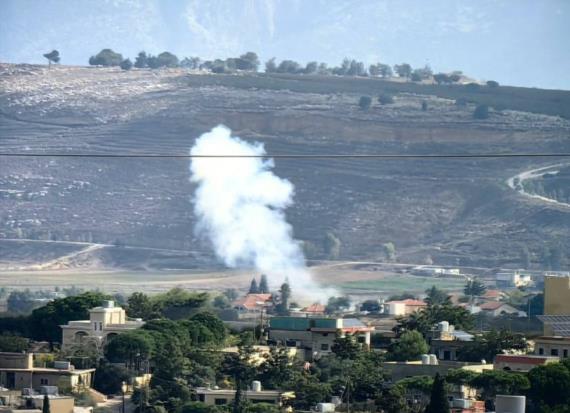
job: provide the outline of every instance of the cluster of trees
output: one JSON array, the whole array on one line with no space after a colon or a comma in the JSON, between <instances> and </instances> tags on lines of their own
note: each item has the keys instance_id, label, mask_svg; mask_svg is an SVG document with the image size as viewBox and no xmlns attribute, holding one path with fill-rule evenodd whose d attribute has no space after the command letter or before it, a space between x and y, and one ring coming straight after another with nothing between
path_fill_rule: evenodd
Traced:
<instances>
[{"instance_id":1,"label":"cluster of trees","mask_svg":"<svg viewBox=\"0 0 570 413\"><path fill-rule=\"evenodd\" d=\"M252 279L248 293L251 294L266 294L270 292L267 277L264 273L260 277L259 285L257 282L255 278L255 277Z\"/></svg>"}]
</instances>

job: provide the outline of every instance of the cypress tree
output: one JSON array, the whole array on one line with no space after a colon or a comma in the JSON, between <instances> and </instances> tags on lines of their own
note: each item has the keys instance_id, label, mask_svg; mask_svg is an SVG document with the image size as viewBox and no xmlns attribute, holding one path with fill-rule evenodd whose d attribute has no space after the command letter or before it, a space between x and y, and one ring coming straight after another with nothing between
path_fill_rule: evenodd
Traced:
<instances>
[{"instance_id":1,"label":"cypress tree","mask_svg":"<svg viewBox=\"0 0 570 413\"><path fill-rule=\"evenodd\" d=\"M255 294L259 293L259 289L255 277L254 277L251 282L248 294Z\"/></svg>"},{"instance_id":2,"label":"cypress tree","mask_svg":"<svg viewBox=\"0 0 570 413\"><path fill-rule=\"evenodd\" d=\"M434 380L431 391L430 401L425 411L427 413L450 413L450 407L449 402L447 396L447 392L445 388L445 383L443 378L437 373Z\"/></svg>"},{"instance_id":3,"label":"cypress tree","mask_svg":"<svg viewBox=\"0 0 570 413\"><path fill-rule=\"evenodd\" d=\"M42 413L50 413L50 403L48 395L44 395L44 396L42 408Z\"/></svg>"},{"instance_id":4,"label":"cypress tree","mask_svg":"<svg viewBox=\"0 0 570 413\"><path fill-rule=\"evenodd\" d=\"M258 289L259 293L263 293L264 294L269 293L269 289L267 277L265 274L262 274L260 280L259 287Z\"/></svg>"}]
</instances>

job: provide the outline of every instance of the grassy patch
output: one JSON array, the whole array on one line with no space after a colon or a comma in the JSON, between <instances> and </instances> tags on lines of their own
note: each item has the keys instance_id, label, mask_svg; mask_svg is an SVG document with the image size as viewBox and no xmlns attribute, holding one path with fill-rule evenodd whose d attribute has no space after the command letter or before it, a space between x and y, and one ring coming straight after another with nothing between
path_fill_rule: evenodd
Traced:
<instances>
[{"instance_id":1,"label":"grassy patch","mask_svg":"<svg viewBox=\"0 0 570 413\"><path fill-rule=\"evenodd\" d=\"M450 291L463 289L465 281L461 279L453 279L441 278L423 277L404 275L398 276L388 276L375 280L371 280L355 281L344 283L338 286L344 289L356 289L382 291L393 293L409 292L413 293L422 292L434 285L438 288Z\"/></svg>"}]
</instances>

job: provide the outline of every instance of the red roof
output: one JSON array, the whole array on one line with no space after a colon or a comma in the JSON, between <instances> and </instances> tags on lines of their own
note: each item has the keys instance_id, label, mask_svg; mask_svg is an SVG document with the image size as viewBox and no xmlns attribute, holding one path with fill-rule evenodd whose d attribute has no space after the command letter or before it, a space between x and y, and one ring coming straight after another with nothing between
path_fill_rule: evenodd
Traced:
<instances>
[{"instance_id":1,"label":"red roof","mask_svg":"<svg viewBox=\"0 0 570 413\"><path fill-rule=\"evenodd\" d=\"M487 290L483 296L483 297L488 298L499 298L501 297L503 293L499 290Z\"/></svg>"},{"instance_id":2,"label":"red roof","mask_svg":"<svg viewBox=\"0 0 570 413\"><path fill-rule=\"evenodd\" d=\"M507 303L492 301L490 302L486 302L482 304L479 305L480 309L483 310L496 310L505 305Z\"/></svg>"},{"instance_id":3,"label":"red roof","mask_svg":"<svg viewBox=\"0 0 570 413\"><path fill-rule=\"evenodd\" d=\"M266 303L271 300L272 296L271 294L248 294L241 298L234 301L234 307L243 307L249 310L253 310L260 307L259 302Z\"/></svg>"},{"instance_id":4,"label":"red roof","mask_svg":"<svg viewBox=\"0 0 570 413\"><path fill-rule=\"evenodd\" d=\"M386 303L402 303L406 305L407 306L427 306L427 302L426 304L424 301L412 299L407 299L403 300L400 300L390 301Z\"/></svg>"},{"instance_id":5,"label":"red roof","mask_svg":"<svg viewBox=\"0 0 570 413\"><path fill-rule=\"evenodd\" d=\"M309 313L324 313L326 306L318 303L314 303L309 306L304 308L303 311Z\"/></svg>"},{"instance_id":6,"label":"red roof","mask_svg":"<svg viewBox=\"0 0 570 413\"><path fill-rule=\"evenodd\" d=\"M545 364L550 358L546 357L527 355L516 355L498 354L495 358L495 363L502 362L507 362L524 364L539 365Z\"/></svg>"}]
</instances>

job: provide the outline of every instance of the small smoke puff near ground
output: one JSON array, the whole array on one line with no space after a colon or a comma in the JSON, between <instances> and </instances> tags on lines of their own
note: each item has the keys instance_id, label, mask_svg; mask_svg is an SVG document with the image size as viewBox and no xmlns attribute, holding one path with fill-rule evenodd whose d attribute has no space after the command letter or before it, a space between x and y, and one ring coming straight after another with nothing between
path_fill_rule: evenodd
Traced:
<instances>
[{"instance_id":1,"label":"small smoke puff near ground","mask_svg":"<svg viewBox=\"0 0 570 413\"><path fill-rule=\"evenodd\" d=\"M197 185L194 196L194 212L198 220L197 228L198 234L207 238L212 244L216 254L230 268L251 268L268 275L271 286L276 287L288 278L296 297L308 299L324 299L328 294L314 282L305 265L305 259L298 242L293 239L291 225L286 221L284 210L293 203L294 187L289 181L278 177L271 170L274 165L273 160L263 158L266 154L262 143L249 143L237 137L232 137L230 129L220 125L199 137L189 153L193 156L190 166L191 181Z\"/></svg>"}]
</instances>

